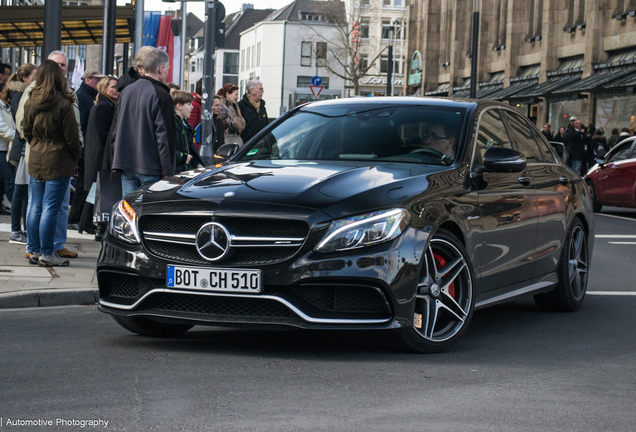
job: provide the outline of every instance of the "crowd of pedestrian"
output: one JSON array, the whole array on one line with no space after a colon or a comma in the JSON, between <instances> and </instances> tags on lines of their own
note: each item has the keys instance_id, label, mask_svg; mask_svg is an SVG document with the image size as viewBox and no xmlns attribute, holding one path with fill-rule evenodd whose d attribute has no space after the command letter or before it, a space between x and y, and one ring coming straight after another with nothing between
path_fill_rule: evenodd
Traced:
<instances>
[{"instance_id":1,"label":"crowd of pedestrian","mask_svg":"<svg viewBox=\"0 0 636 432\"><path fill-rule=\"evenodd\" d=\"M128 71L120 78L102 74L96 69L85 69L80 87L75 91L67 80L67 57L63 51L53 51L40 67L25 63L12 75L10 65L0 64L0 199L4 194L11 205L11 243L26 245L26 257L29 263L44 266L65 266L78 254L65 248L67 229L94 234L97 241L103 236L113 205L127 194L180 172L204 167L196 135L202 120L202 80L198 81L193 93L181 91L178 85L166 82L170 65L168 55L162 50L146 46L138 50ZM213 152L226 143L234 143L240 147L268 124L262 82L251 79L247 84L247 92L239 102L239 87L228 83L213 96L212 112Z\"/></svg>"},{"instance_id":2,"label":"crowd of pedestrian","mask_svg":"<svg viewBox=\"0 0 636 432\"><path fill-rule=\"evenodd\" d=\"M603 159L609 150L626 138L636 134L636 132L627 128L623 128L620 133L617 128L613 128L608 139L603 128L597 128L593 125L586 126L576 117L572 116L567 128L561 127L558 133L554 135L551 141L563 142L566 150L566 159L567 165L580 175L584 176L590 168L595 164L597 159ZM549 131L549 123L544 126L543 134L545 134L546 126Z\"/></svg>"}]
</instances>

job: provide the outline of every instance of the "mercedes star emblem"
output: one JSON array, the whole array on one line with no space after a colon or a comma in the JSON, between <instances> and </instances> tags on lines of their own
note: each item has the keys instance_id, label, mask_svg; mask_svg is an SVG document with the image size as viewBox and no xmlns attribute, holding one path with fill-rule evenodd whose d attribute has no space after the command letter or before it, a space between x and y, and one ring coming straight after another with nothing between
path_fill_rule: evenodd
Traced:
<instances>
[{"instance_id":1,"label":"mercedes star emblem","mask_svg":"<svg viewBox=\"0 0 636 432\"><path fill-rule=\"evenodd\" d=\"M209 261L217 261L224 257L230 250L230 234L224 226L215 222L210 222L202 226L196 234L196 245L198 253L205 259Z\"/></svg>"}]
</instances>

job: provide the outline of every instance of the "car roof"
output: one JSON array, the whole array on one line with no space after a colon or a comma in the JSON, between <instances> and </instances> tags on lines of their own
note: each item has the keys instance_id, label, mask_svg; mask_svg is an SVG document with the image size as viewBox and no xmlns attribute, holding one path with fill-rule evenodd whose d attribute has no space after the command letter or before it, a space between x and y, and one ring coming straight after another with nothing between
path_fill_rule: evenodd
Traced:
<instances>
[{"instance_id":1,"label":"car roof","mask_svg":"<svg viewBox=\"0 0 636 432\"><path fill-rule=\"evenodd\" d=\"M433 106L459 108L463 108L476 107L480 109L486 106L497 106L502 105L492 101L457 98L435 97L421 97L405 96L397 97L372 97L346 98L314 101L301 105L302 107L315 106L363 105L376 104L380 106L393 106L397 105L416 106Z\"/></svg>"}]
</instances>

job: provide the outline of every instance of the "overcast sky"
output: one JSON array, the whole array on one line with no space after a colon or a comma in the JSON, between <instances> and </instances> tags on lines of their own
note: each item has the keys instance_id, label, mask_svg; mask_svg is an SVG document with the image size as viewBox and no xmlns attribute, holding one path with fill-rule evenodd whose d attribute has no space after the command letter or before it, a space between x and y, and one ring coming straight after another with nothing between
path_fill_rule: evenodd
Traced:
<instances>
[{"instance_id":1,"label":"overcast sky","mask_svg":"<svg viewBox=\"0 0 636 432\"><path fill-rule=\"evenodd\" d=\"M255 9L268 9L266 8L278 9L292 2L294 0L254 0L250 1L236 0L223 0L222 3L224 4L227 14L240 11L243 3L249 3L253 4ZM144 5L144 11L162 11L180 9L181 7L181 2L170 3L166 3L159 0L145 0ZM187 11L195 14L203 21L205 17L204 7L205 3L201 1L190 1L187 5ZM127 0L122 3L129 3Z\"/></svg>"}]
</instances>

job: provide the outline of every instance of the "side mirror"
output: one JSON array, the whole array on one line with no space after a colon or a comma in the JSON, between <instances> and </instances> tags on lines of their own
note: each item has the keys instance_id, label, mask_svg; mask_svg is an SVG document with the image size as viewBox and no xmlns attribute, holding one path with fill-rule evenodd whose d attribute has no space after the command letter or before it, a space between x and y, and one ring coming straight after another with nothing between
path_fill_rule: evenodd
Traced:
<instances>
[{"instance_id":1,"label":"side mirror","mask_svg":"<svg viewBox=\"0 0 636 432\"><path fill-rule=\"evenodd\" d=\"M595 159L595 162L601 167L603 167L605 163L605 160L602 158L599 158Z\"/></svg>"},{"instance_id":2,"label":"side mirror","mask_svg":"<svg viewBox=\"0 0 636 432\"><path fill-rule=\"evenodd\" d=\"M506 173L519 172L523 171L526 167L527 164L524 156L520 153L513 149L501 147L491 147L484 153L484 167L486 172Z\"/></svg>"},{"instance_id":3,"label":"side mirror","mask_svg":"<svg viewBox=\"0 0 636 432\"><path fill-rule=\"evenodd\" d=\"M236 143L228 143L219 147L216 152L214 156L216 163L223 162L229 159L237 153L239 149L239 145Z\"/></svg>"}]
</instances>

